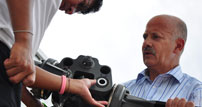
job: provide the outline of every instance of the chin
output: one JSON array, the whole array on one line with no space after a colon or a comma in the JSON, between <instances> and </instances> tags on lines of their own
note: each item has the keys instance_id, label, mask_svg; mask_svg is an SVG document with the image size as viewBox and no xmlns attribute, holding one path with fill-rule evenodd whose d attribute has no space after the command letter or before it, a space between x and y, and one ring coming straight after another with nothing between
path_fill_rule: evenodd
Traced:
<instances>
[{"instance_id":1,"label":"chin","mask_svg":"<svg viewBox=\"0 0 202 107\"><path fill-rule=\"evenodd\" d=\"M151 65L155 65L155 62L151 60L144 60L144 64L148 67L153 66Z\"/></svg>"}]
</instances>

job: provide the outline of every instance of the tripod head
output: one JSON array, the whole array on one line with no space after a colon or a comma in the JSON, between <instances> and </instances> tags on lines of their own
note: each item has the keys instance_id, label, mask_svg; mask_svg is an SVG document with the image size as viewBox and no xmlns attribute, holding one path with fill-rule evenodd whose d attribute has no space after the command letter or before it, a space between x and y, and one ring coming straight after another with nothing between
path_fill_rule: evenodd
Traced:
<instances>
[{"instance_id":1,"label":"tripod head","mask_svg":"<svg viewBox=\"0 0 202 107\"><path fill-rule=\"evenodd\" d=\"M65 75L69 78L78 79L88 78L89 79L96 79L97 83L89 89L94 99L100 101L100 100L109 101L109 103L108 107L165 107L165 103L163 102L153 101L149 101L133 96L131 96L125 87L119 84L117 85L113 85L112 83L112 79L111 70L109 66L104 65L100 65L97 59L90 56L88 56L80 55L77 59L73 59L68 57L62 59L60 63L59 63L55 60L50 58L41 62L36 62L36 65L48 71L57 75ZM52 102L54 106L55 107L92 107L92 106L86 103L80 96L74 94L70 94L64 93L66 94L61 95L57 92L42 89L38 89L34 88L31 91L36 98L38 98L47 99L52 93Z\"/></svg>"}]
</instances>

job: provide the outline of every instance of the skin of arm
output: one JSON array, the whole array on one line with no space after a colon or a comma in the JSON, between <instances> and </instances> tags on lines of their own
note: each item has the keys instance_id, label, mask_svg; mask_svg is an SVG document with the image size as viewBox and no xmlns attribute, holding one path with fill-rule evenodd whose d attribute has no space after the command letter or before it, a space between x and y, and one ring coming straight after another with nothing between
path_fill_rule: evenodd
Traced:
<instances>
[{"instance_id":1,"label":"skin of arm","mask_svg":"<svg viewBox=\"0 0 202 107\"><path fill-rule=\"evenodd\" d=\"M33 0L7 0L7 3L11 20L14 33L15 37L15 41L11 49L10 57L4 61L4 64L10 81L14 83L18 83L22 81L24 85L28 86L34 83L35 81L35 67L34 62L32 58L32 34L26 31L28 31L32 32L32 19ZM14 32L18 30L26 30L25 32Z\"/></svg>"},{"instance_id":2,"label":"skin of arm","mask_svg":"<svg viewBox=\"0 0 202 107\"><path fill-rule=\"evenodd\" d=\"M89 93L89 88L96 83L96 80L82 79L73 79L67 78L66 83L65 92L70 93L77 94L79 95L88 102L88 103L97 107L103 107L108 104L106 101L97 101L93 99L90 92ZM53 74L44 70L37 66L36 67L36 79L34 84L29 87L40 88L55 91L59 91L61 87L61 76ZM50 84L51 82L51 86ZM69 79L71 80L68 80Z\"/></svg>"}]
</instances>

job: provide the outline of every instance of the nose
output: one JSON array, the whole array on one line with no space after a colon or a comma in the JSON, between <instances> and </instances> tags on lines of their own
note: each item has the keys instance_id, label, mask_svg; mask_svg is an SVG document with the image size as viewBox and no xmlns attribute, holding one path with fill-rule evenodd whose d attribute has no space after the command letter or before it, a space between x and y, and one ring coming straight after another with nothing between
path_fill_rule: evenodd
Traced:
<instances>
[{"instance_id":1,"label":"nose","mask_svg":"<svg viewBox=\"0 0 202 107\"><path fill-rule=\"evenodd\" d=\"M150 38L146 38L143 43L143 47L152 47L152 43Z\"/></svg>"},{"instance_id":2,"label":"nose","mask_svg":"<svg viewBox=\"0 0 202 107\"><path fill-rule=\"evenodd\" d=\"M73 6L70 7L69 6L67 10L66 8L66 13L68 14L72 14L76 12L76 8Z\"/></svg>"}]
</instances>

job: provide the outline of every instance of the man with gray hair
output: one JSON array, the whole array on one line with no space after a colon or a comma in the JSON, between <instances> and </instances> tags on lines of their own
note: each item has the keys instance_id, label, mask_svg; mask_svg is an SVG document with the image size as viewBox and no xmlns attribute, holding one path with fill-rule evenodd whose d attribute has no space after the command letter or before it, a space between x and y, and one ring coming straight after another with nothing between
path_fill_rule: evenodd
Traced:
<instances>
[{"instance_id":1,"label":"man with gray hair","mask_svg":"<svg viewBox=\"0 0 202 107\"><path fill-rule=\"evenodd\" d=\"M174 16L168 15L159 15L152 18L147 24L146 29L143 35L144 41L142 47L143 58L144 64L148 67L138 74L137 79L131 80L125 83L124 86L129 90L132 95L149 100L163 101L166 102L166 107L183 107L202 106L202 83L198 80L182 72L180 64L179 65L181 55L183 51L186 42L187 36L187 28L185 23L180 19Z\"/></svg>"}]
</instances>

